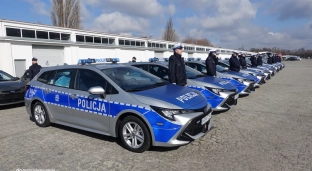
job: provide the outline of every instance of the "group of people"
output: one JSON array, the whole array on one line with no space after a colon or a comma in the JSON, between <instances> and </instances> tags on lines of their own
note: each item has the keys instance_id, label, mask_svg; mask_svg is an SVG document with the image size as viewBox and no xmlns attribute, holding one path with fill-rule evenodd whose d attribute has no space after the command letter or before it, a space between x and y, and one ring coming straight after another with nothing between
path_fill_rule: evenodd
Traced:
<instances>
[{"instance_id":1,"label":"group of people","mask_svg":"<svg viewBox=\"0 0 312 171\"><path fill-rule=\"evenodd\" d=\"M278 63L276 62L281 62L281 57L277 55L279 54L270 54L268 58L268 59L267 63L269 64Z\"/></svg>"},{"instance_id":2,"label":"group of people","mask_svg":"<svg viewBox=\"0 0 312 171\"><path fill-rule=\"evenodd\" d=\"M247 54L243 53L234 52L231 57L229 61L230 65L230 70L233 71L239 72L241 69L245 69L247 68L246 55ZM253 67L262 66L263 64L262 54L256 54L258 55L253 55L250 57L251 67Z\"/></svg>"}]
</instances>

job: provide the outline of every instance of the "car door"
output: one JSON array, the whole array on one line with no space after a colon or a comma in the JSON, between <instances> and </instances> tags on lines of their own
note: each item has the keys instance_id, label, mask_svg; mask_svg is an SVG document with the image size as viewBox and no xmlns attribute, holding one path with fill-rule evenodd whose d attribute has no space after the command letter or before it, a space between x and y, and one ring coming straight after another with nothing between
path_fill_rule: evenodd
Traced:
<instances>
[{"instance_id":1,"label":"car door","mask_svg":"<svg viewBox=\"0 0 312 171\"><path fill-rule=\"evenodd\" d=\"M44 100L49 111L54 120L61 122L70 123L70 116L69 101L69 88L72 83L71 83L75 75L75 69L61 69L63 70L58 70L54 72L49 76L48 73L44 73L38 78L38 82L39 81L45 77L49 77L48 81L43 86L43 92Z\"/></svg>"},{"instance_id":2,"label":"car door","mask_svg":"<svg viewBox=\"0 0 312 171\"><path fill-rule=\"evenodd\" d=\"M88 69L78 69L73 89L70 89L69 96L69 100L71 111L71 122L76 125L91 129L105 132L109 132L110 103L111 95L115 93L116 91L106 79L99 73L95 71ZM94 86L99 86L106 90L106 94L105 98L98 95L92 95L87 91L92 87L96 87Z\"/></svg>"}]
</instances>

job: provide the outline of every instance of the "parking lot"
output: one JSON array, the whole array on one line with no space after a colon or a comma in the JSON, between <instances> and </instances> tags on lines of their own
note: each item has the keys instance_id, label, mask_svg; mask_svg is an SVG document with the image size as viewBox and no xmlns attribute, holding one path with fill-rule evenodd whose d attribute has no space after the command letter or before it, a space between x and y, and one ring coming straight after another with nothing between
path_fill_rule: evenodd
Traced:
<instances>
[{"instance_id":1,"label":"parking lot","mask_svg":"<svg viewBox=\"0 0 312 171\"><path fill-rule=\"evenodd\" d=\"M213 115L212 121L213 129L204 137L185 146L177 148L165 148L153 147L149 151L140 154L129 152L122 147L117 139L57 125L46 128L39 128L30 119L22 105L2 107L0 111L0 156L0 170L33 169L80 170L213 170L312 170L312 60L303 60L301 61L285 61L286 67L264 85L249 96L238 99L238 106L226 112Z\"/></svg>"}]
</instances>

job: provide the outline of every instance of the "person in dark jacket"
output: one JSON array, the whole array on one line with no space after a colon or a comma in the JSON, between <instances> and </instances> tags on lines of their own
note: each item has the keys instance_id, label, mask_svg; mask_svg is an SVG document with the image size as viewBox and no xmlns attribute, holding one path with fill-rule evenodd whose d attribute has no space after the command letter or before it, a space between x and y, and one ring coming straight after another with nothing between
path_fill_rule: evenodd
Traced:
<instances>
[{"instance_id":1,"label":"person in dark jacket","mask_svg":"<svg viewBox=\"0 0 312 171\"><path fill-rule=\"evenodd\" d=\"M207 57L205 62L206 66L207 74L209 76L216 76L216 66L218 62L218 59L216 55L216 50L212 49L214 50L210 50L209 53L208 57Z\"/></svg>"},{"instance_id":2,"label":"person in dark jacket","mask_svg":"<svg viewBox=\"0 0 312 171\"><path fill-rule=\"evenodd\" d=\"M239 54L236 52L234 52L231 57L229 61L230 66L230 70L233 71L239 72L241 68L240 63L237 56Z\"/></svg>"},{"instance_id":3,"label":"person in dark jacket","mask_svg":"<svg viewBox=\"0 0 312 171\"><path fill-rule=\"evenodd\" d=\"M271 54L270 54L267 61L268 64L272 64L273 62L273 58Z\"/></svg>"},{"instance_id":4,"label":"person in dark jacket","mask_svg":"<svg viewBox=\"0 0 312 171\"><path fill-rule=\"evenodd\" d=\"M245 69L247 68L247 66L245 58L245 54L243 53L238 56L239 57L239 61L242 68Z\"/></svg>"},{"instance_id":5,"label":"person in dark jacket","mask_svg":"<svg viewBox=\"0 0 312 171\"><path fill-rule=\"evenodd\" d=\"M277 60L278 58L277 62L281 62L281 58L282 58L279 54L278 56Z\"/></svg>"},{"instance_id":6,"label":"person in dark jacket","mask_svg":"<svg viewBox=\"0 0 312 171\"><path fill-rule=\"evenodd\" d=\"M187 86L187 79L185 67L184 58L181 57L183 48L181 42L173 47L174 54L170 56L169 61L169 74L168 72L169 81L170 83L182 86Z\"/></svg>"},{"instance_id":7,"label":"person in dark jacket","mask_svg":"<svg viewBox=\"0 0 312 171\"><path fill-rule=\"evenodd\" d=\"M272 58L272 62L275 63L277 62L277 54L274 54Z\"/></svg>"},{"instance_id":8,"label":"person in dark jacket","mask_svg":"<svg viewBox=\"0 0 312 171\"><path fill-rule=\"evenodd\" d=\"M257 61L258 66L262 66L263 65L262 54L258 54Z\"/></svg>"},{"instance_id":9,"label":"person in dark jacket","mask_svg":"<svg viewBox=\"0 0 312 171\"><path fill-rule=\"evenodd\" d=\"M39 65L38 66L37 60L39 59L35 58L32 58L32 64L29 68L29 77L31 81L40 71L42 67Z\"/></svg>"},{"instance_id":10,"label":"person in dark jacket","mask_svg":"<svg viewBox=\"0 0 312 171\"><path fill-rule=\"evenodd\" d=\"M251 63L251 67L257 67L258 66L257 61L256 55L252 55L250 58Z\"/></svg>"}]
</instances>

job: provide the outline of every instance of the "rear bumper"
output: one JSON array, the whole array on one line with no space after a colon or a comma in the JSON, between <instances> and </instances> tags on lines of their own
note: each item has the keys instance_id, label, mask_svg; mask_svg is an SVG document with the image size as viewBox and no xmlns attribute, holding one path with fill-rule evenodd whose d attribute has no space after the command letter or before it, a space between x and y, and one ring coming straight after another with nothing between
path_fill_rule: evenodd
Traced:
<instances>
[{"instance_id":1,"label":"rear bumper","mask_svg":"<svg viewBox=\"0 0 312 171\"><path fill-rule=\"evenodd\" d=\"M21 92L12 94L4 93L6 94L0 94L0 106L10 105L15 104L23 103L24 102L24 98L25 92Z\"/></svg>"}]
</instances>

